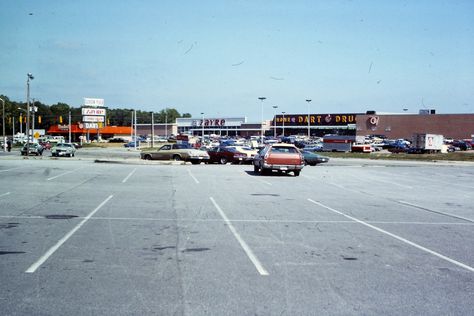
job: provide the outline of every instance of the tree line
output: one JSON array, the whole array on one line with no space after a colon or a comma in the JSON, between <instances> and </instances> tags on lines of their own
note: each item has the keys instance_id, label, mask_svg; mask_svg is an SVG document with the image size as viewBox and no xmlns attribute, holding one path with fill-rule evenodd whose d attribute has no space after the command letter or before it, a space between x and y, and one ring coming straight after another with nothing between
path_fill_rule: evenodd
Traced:
<instances>
[{"instance_id":1,"label":"tree line","mask_svg":"<svg viewBox=\"0 0 474 316\"><path fill-rule=\"evenodd\" d=\"M36 100L31 99L30 102L30 126L33 127L33 118L34 116L34 128L47 130L52 126L60 124L69 124L69 112L71 115L71 124L82 122L82 112L81 107L72 107L68 104L59 102L55 104L48 105ZM15 134L20 131L20 124L22 124L24 133L26 125L27 102L18 102L10 100L7 96L1 95L0 99L4 100L5 106L5 131L7 135L11 135L15 130ZM106 107L106 125L113 126L130 126L132 123L132 113L135 109L113 109ZM153 113L153 119L155 124L166 123L175 123L176 118L187 118L192 117L190 113L186 113L180 114L175 108L166 108ZM150 124L152 119L151 111L136 110L136 114L137 124ZM3 112L3 108L1 108L0 117ZM0 106L4 105L0 100ZM37 110L33 115L33 109ZM0 120L1 125L4 120Z\"/></svg>"}]
</instances>

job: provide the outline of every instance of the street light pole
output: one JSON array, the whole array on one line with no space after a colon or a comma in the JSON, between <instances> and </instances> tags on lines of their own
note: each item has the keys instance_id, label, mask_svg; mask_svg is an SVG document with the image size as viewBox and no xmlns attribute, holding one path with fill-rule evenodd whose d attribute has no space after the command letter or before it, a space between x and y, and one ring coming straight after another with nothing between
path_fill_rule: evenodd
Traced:
<instances>
[{"instance_id":1,"label":"street light pole","mask_svg":"<svg viewBox=\"0 0 474 316\"><path fill-rule=\"evenodd\" d=\"M3 151L6 152L6 145L5 128L5 102L1 97L0 100L3 104L2 113L2 117L3 123L2 121L3 133Z\"/></svg>"},{"instance_id":2,"label":"street light pole","mask_svg":"<svg viewBox=\"0 0 474 316\"><path fill-rule=\"evenodd\" d=\"M35 126L35 112L36 114L35 98L33 98L32 101L32 125L31 123L32 127L32 136L34 136Z\"/></svg>"},{"instance_id":3,"label":"street light pole","mask_svg":"<svg viewBox=\"0 0 474 316\"><path fill-rule=\"evenodd\" d=\"M30 105L29 101L30 97L30 80L33 80L34 78L32 74L28 72L27 77L27 109L26 128L26 134L27 138L26 147L26 157L28 157L29 153L29 142L30 124Z\"/></svg>"},{"instance_id":4,"label":"street light pole","mask_svg":"<svg viewBox=\"0 0 474 316\"><path fill-rule=\"evenodd\" d=\"M69 109L68 118L68 139L70 144L72 141L71 128L72 130L71 121L71 112Z\"/></svg>"},{"instance_id":5,"label":"street light pole","mask_svg":"<svg viewBox=\"0 0 474 316\"><path fill-rule=\"evenodd\" d=\"M168 136L167 138L168 133L166 132L168 132L167 125L167 109L165 109L165 136L167 140Z\"/></svg>"},{"instance_id":6,"label":"street light pole","mask_svg":"<svg viewBox=\"0 0 474 316\"><path fill-rule=\"evenodd\" d=\"M276 112L275 110L279 107L275 105L273 107L274 110L274 114L273 112L274 116L273 122L274 128L274 138L276 138Z\"/></svg>"},{"instance_id":7,"label":"street light pole","mask_svg":"<svg viewBox=\"0 0 474 316\"><path fill-rule=\"evenodd\" d=\"M285 113L287 113L283 111L282 113L283 117L282 133L283 138L285 135Z\"/></svg>"},{"instance_id":8,"label":"street light pole","mask_svg":"<svg viewBox=\"0 0 474 316\"><path fill-rule=\"evenodd\" d=\"M154 145L154 114L155 113L151 112L151 126L152 130L151 137L151 146L153 149Z\"/></svg>"},{"instance_id":9,"label":"street light pole","mask_svg":"<svg viewBox=\"0 0 474 316\"><path fill-rule=\"evenodd\" d=\"M2 116L3 124L2 122L3 132L3 151L6 152L7 150L7 139L5 137L5 99L4 101L1 97L0 100L3 104Z\"/></svg>"},{"instance_id":10,"label":"street light pole","mask_svg":"<svg viewBox=\"0 0 474 316\"><path fill-rule=\"evenodd\" d=\"M306 99L306 101L308 104L308 137L309 139L311 135L310 134L310 105L311 99Z\"/></svg>"},{"instance_id":11,"label":"street light pole","mask_svg":"<svg viewBox=\"0 0 474 316\"><path fill-rule=\"evenodd\" d=\"M201 143L204 144L204 123L205 125L204 118L204 112L201 112L202 118L202 125L201 123L202 131L202 139Z\"/></svg>"},{"instance_id":12,"label":"street light pole","mask_svg":"<svg viewBox=\"0 0 474 316\"><path fill-rule=\"evenodd\" d=\"M261 101L261 144L263 145L264 141L264 137L263 133L264 135L263 120L263 101L267 98L265 97L261 97L257 98Z\"/></svg>"}]
</instances>

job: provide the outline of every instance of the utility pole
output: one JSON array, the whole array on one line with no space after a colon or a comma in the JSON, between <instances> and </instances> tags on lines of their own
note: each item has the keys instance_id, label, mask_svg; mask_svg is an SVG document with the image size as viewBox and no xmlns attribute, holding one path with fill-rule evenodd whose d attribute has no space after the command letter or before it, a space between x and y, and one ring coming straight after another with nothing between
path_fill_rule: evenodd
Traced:
<instances>
[{"instance_id":1,"label":"utility pole","mask_svg":"<svg viewBox=\"0 0 474 316\"><path fill-rule=\"evenodd\" d=\"M154 128L155 130L154 125L154 114L155 113L151 112L151 129L152 127L151 134L151 146L153 149L154 145Z\"/></svg>"},{"instance_id":2,"label":"utility pole","mask_svg":"<svg viewBox=\"0 0 474 316\"><path fill-rule=\"evenodd\" d=\"M3 123L2 121L3 133L3 151L6 152L6 145L5 128L5 102L4 100L0 98L0 100L3 104L2 113L2 117Z\"/></svg>"},{"instance_id":3,"label":"utility pole","mask_svg":"<svg viewBox=\"0 0 474 316\"><path fill-rule=\"evenodd\" d=\"M261 126L261 143L263 146L264 140L264 135L263 118L263 101L267 98L265 97L260 97L258 98L261 102L261 124L260 122Z\"/></svg>"},{"instance_id":4,"label":"utility pole","mask_svg":"<svg viewBox=\"0 0 474 316\"><path fill-rule=\"evenodd\" d=\"M30 139L29 141L30 127L30 101L29 103L30 97L30 80L33 80L34 78L32 74L28 72L27 77L27 109L26 128L26 134L27 138L26 147L26 156L28 159L29 153L29 145Z\"/></svg>"},{"instance_id":5,"label":"utility pole","mask_svg":"<svg viewBox=\"0 0 474 316\"><path fill-rule=\"evenodd\" d=\"M69 143L73 142L71 140L71 111L69 111L68 116L68 122L69 142Z\"/></svg>"}]
</instances>

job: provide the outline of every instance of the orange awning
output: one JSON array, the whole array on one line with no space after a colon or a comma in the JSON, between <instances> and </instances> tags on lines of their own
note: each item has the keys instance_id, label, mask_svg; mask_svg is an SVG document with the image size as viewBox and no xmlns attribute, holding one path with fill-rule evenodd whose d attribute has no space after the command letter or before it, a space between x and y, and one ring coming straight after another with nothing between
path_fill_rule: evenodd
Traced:
<instances>
[{"instance_id":1,"label":"orange awning","mask_svg":"<svg viewBox=\"0 0 474 316\"><path fill-rule=\"evenodd\" d=\"M127 126L106 126L106 127L99 129L99 134L125 135L130 135L132 132L132 128ZM49 128L47 132L49 134L65 134L69 133L69 129L68 125L54 125ZM81 125L77 124L71 124L71 133L76 134L85 134L88 132L92 134L97 134L98 131L97 129L87 129L81 128Z\"/></svg>"}]
</instances>

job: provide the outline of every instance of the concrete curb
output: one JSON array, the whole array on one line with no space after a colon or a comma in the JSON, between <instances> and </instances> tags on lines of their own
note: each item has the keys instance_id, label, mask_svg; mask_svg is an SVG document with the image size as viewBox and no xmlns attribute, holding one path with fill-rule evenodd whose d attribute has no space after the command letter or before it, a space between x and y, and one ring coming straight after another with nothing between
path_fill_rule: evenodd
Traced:
<instances>
[{"instance_id":1,"label":"concrete curb","mask_svg":"<svg viewBox=\"0 0 474 316\"><path fill-rule=\"evenodd\" d=\"M192 163L187 163L183 161L153 161L137 159L122 160L110 159L94 159L94 163L99 163L120 164L124 164L145 165L183 165L190 164Z\"/></svg>"}]
</instances>

